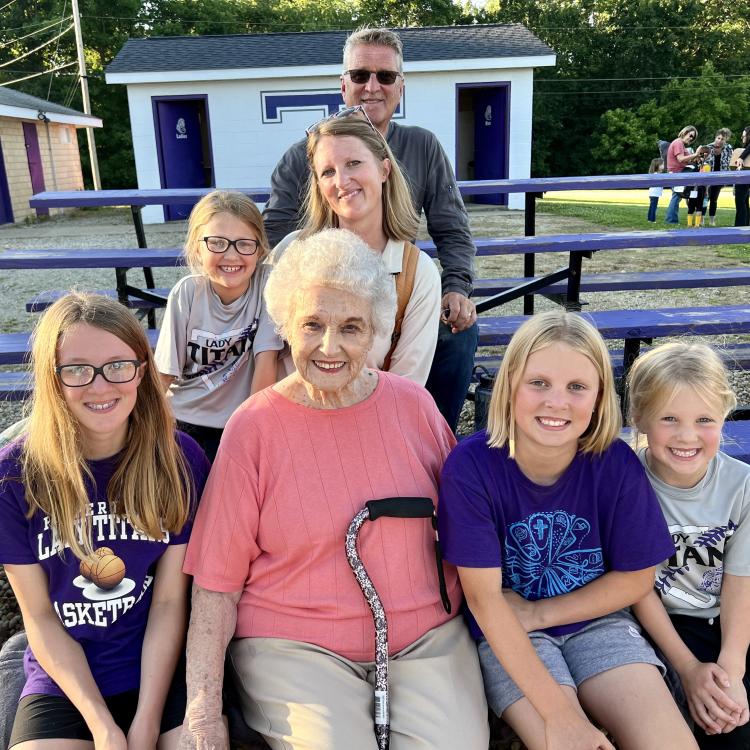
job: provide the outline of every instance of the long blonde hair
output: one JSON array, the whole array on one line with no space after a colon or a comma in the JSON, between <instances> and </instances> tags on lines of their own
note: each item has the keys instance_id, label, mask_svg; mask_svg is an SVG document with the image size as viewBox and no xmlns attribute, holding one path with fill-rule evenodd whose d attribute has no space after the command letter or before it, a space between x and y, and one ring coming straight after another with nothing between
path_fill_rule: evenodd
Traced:
<instances>
[{"instance_id":1,"label":"long blonde hair","mask_svg":"<svg viewBox=\"0 0 750 750\"><path fill-rule=\"evenodd\" d=\"M324 121L307 138L307 156L310 167L310 177L304 206L306 219L302 234L306 237L323 229L339 227L338 217L331 208L320 190L313 164L314 155L322 136L347 136L359 138L380 164L386 159L390 160L391 170L382 187L383 217L383 231L387 238L398 241L414 241L419 225L419 218L414 208L408 184L387 142L369 123L355 116L351 116Z\"/></svg>"},{"instance_id":2,"label":"long blonde hair","mask_svg":"<svg viewBox=\"0 0 750 750\"><path fill-rule=\"evenodd\" d=\"M86 480L94 481L84 456L79 426L68 407L56 371L58 345L61 335L78 323L84 323L112 334L130 347L146 367L138 388L136 402L130 417L126 442L106 491L113 513L127 517L133 527L155 539L163 539L164 531L179 532L189 517L192 482L181 452L175 440L175 423L164 396L145 332L133 314L118 302L99 295L71 293L57 301L45 313L34 331L31 359L34 384L27 434L21 454L22 479L31 517L37 510L47 514L62 547L69 546L76 557L83 559L93 554Z\"/></svg>"},{"instance_id":3,"label":"long blonde hair","mask_svg":"<svg viewBox=\"0 0 750 750\"><path fill-rule=\"evenodd\" d=\"M187 263L192 273L203 274L203 268L201 260L200 245L205 225L217 214L228 213L253 228L259 243L256 261L259 265L270 251L261 213L252 199L242 193L235 191L214 190L201 198L194 206L189 217L187 235L183 251Z\"/></svg>"},{"instance_id":4,"label":"long blonde hair","mask_svg":"<svg viewBox=\"0 0 750 750\"><path fill-rule=\"evenodd\" d=\"M500 448L508 444L510 457L514 456L515 432L514 398L529 357L536 352L555 343L562 343L588 358L596 369L599 379L599 392L594 413L589 427L579 439L579 451L599 453L609 447L620 431L621 417L614 386L614 379L608 350L595 327L580 315L561 311L552 311L534 315L519 328L508 345L492 392L488 410L488 445Z\"/></svg>"}]
</instances>

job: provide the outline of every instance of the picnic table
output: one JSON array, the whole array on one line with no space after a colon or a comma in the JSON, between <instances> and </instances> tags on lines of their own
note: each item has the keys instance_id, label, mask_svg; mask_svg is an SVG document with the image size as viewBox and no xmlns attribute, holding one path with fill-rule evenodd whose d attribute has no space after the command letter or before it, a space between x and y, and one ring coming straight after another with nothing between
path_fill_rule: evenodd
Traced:
<instances>
[{"instance_id":1,"label":"picnic table","mask_svg":"<svg viewBox=\"0 0 750 750\"><path fill-rule=\"evenodd\" d=\"M476 292L493 295L477 304L477 311L483 312L515 299L539 292L561 298L569 309L580 309L580 294L582 283L582 258L591 256L594 252L646 247L657 248L689 245L750 244L750 228L707 228L699 232L688 229L669 231L658 230L491 238L480 238L475 241L478 255L521 254L527 257L536 253L565 252L569 258L567 266L541 277L479 280ZM44 268L115 268L116 294L122 303L147 311L150 328L156 325L152 307L165 305L164 291L155 289L151 269L155 267L172 267L184 263L181 248L139 248L126 249L102 248L72 249L9 249L0 255L0 270ZM747 283L747 275L734 269L722 269L717 272L694 270L673 272L668 284L673 288L690 286L739 285ZM590 291L632 288L657 288L667 278L646 274L628 274L599 280L594 276L587 282ZM134 267L142 267L146 276L146 289L128 283L127 271ZM42 300L32 301L32 308L37 310L56 298L57 293L48 291ZM433 258L437 250L432 240L421 240L416 244Z\"/></svg>"},{"instance_id":2,"label":"picnic table","mask_svg":"<svg viewBox=\"0 0 750 750\"><path fill-rule=\"evenodd\" d=\"M531 178L478 181L458 181L458 188L463 195L525 193L525 236L536 235L536 199L549 191L635 189L656 186L670 187L687 183L699 185L723 185L750 182L750 170L699 173L612 175ZM194 202L215 188L194 188L130 189L90 191L47 191L33 195L29 205L35 208L110 206L129 205L139 248L148 247L141 213L142 207L148 205L170 205ZM567 271L562 269L545 280L549 283L567 278L580 279L582 259L588 255L586 250L581 254L571 255ZM532 314L534 309L534 295L537 287L533 281L523 290L524 314ZM258 202L266 202L270 192L270 188L226 188L243 192ZM535 254L528 250L524 255L523 276L532 280L535 275ZM147 289L154 289L153 275L150 268L143 268ZM575 282L572 289L572 309L577 305ZM509 294L512 300L514 292L506 292L502 302Z\"/></svg>"}]
</instances>

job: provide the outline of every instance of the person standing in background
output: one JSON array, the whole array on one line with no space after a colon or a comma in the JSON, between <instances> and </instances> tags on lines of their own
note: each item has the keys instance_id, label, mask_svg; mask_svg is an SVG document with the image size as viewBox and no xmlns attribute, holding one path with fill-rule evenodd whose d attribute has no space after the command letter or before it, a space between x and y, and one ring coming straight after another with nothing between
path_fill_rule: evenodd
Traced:
<instances>
[{"instance_id":1,"label":"person standing in background","mask_svg":"<svg viewBox=\"0 0 750 750\"><path fill-rule=\"evenodd\" d=\"M442 270L442 312L437 345L426 387L451 428L455 431L471 377L478 337L475 305L469 298L473 288L473 261L475 250L466 213L449 160L436 136L424 128L397 124L391 120L404 92L403 49L399 36L391 30L364 28L349 35L344 48L341 93L346 107L362 105L370 120L387 141L410 185L412 198L417 214L425 213L428 233L435 243ZM291 232L301 228L304 211L304 200L310 172L306 154L307 139L301 139L287 150L275 168L271 181L271 194L264 211L265 226L271 245L275 245Z\"/></svg>"},{"instance_id":2,"label":"person standing in background","mask_svg":"<svg viewBox=\"0 0 750 750\"><path fill-rule=\"evenodd\" d=\"M697 154L689 152L688 147L697 139L697 129L691 125L687 125L679 132L678 137L671 142L667 151L666 168L669 173L678 173L683 171L688 164L692 164L699 158ZM679 201L683 194L673 188L672 196L667 211L665 221L669 224L679 224Z\"/></svg>"}]
</instances>

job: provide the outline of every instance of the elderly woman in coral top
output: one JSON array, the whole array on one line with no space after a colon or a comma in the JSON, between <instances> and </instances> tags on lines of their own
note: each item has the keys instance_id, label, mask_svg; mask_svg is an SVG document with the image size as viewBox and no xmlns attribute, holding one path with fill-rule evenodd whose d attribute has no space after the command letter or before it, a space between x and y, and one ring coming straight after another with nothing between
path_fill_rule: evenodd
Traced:
<instances>
[{"instance_id":1,"label":"elderly woman in coral top","mask_svg":"<svg viewBox=\"0 0 750 750\"><path fill-rule=\"evenodd\" d=\"M350 522L367 501L387 497L437 497L438 476L455 439L426 390L401 376L368 368L365 363L374 339L392 326L395 312L395 288L383 263L358 236L345 230L327 230L291 244L269 278L266 294L269 313L290 345L296 371L275 385L251 397L230 418L199 509L184 568L195 578L188 644L188 706L181 747L228 747L221 716L221 689L227 644L245 719L275 749L374 750L373 685L375 634L372 616L346 560L345 537ZM360 554L387 611L390 649L391 749L434 748L487 750L487 711L475 648L458 613L461 595L454 567L445 570L452 615L441 604L431 531L427 521L385 518L364 527L359 538Z\"/></svg>"}]
</instances>

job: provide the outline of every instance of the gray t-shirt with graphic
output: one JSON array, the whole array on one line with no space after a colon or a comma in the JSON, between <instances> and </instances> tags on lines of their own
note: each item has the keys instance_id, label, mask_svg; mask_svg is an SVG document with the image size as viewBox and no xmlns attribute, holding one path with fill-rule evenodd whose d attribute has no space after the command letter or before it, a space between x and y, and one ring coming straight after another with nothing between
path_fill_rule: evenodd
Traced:
<instances>
[{"instance_id":1,"label":"gray t-shirt with graphic","mask_svg":"<svg viewBox=\"0 0 750 750\"><path fill-rule=\"evenodd\" d=\"M671 614L685 615L707 619L719 616L722 579L724 573L750 577L750 466L719 452L710 462L705 476L694 488L680 489L666 484L653 474L646 463L645 449L638 452L660 503L675 544L675 555L656 568L656 588L667 611Z\"/></svg>"},{"instance_id":2,"label":"gray t-shirt with graphic","mask_svg":"<svg viewBox=\"0 0 750 750\"><path fill-rule=\"evenodd\" d=\"M190 275L180 280L170 292L155 354L156 364L160 372L177 378L170 387L168 394L176 418L187 423L223 429L230 415L250 395L255 353L282 349L282 344L266 311L262 294L269 269L261 265L256 269L246 294L229 304L223 304L206 278L200 275Z\"/></svg>"}]
</instances>

